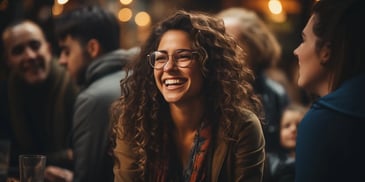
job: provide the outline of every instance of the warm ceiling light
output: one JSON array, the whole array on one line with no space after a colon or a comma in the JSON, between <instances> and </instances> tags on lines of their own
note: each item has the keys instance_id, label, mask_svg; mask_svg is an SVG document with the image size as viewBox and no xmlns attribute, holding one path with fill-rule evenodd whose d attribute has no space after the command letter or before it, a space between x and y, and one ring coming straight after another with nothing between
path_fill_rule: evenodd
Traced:
<instances>
[{"instance_id":1,"label":"warm ceiling light","mask_svg":"<svg viewBox=\"0 0 365 182\"><path fill-rule=\"evenodd\" d=\"M142 11L142 12L137 13L136 17L135 18L135 23L139 26L145 26L149 24L150 24L151 20L151 19L148 13Z\"/></svg>"},{"instance_id":2,"label":"warm ceiling light","mask_svg":"<svg viewBox=\"0 0 365 182\"><path fill-rule=\"evenodd\" d=\"M126 22L130 20L132 16L132 10L129 8L122 8L118 13L118 19L122 22Z\"/></svg>"},{"instance_id":3,"label":"warm ceiling light","mask_svg":"<svg viewBox=\"0 0 365 182\"><path fill-rule=\"evenodd\" d=\"M282 11L282 5L280 1L278 0L269 0L268 5L268 7L271 13L276 14L280 14Z\"/></svg>"},{"instance_id":4,"label":"warm ceiling light","mask_svg":"<svg viewBox=\"0 0 365 182\"><path fill-rule=\"evenodd\" d=\"M128 5L132 3L133 0L120 0L120 3L124 5Z\"/></svg>"},{"instance_id":5,"label":"warm ceiling light","mask_svg":"<svg viewBox=\"0 0 365 182\"><path fill-rule=\"evenodd\" d=\"M63 5L67 3L68 3L69 0L57 0L57 2L58 4Z\"/></svg>"}]
</instances>

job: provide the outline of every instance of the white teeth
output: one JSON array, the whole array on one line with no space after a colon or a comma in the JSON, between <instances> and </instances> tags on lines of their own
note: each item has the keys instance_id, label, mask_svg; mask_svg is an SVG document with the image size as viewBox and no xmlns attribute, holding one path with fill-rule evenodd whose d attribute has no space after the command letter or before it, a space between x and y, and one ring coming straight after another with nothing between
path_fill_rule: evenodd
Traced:
<instances>
[{"instance_id":1,"label":"white teeth","mask_svg":"<svg viewBox=\"0 0 365 182\"><path fill-rule=\"evenodd\" d=\"M165 80L165 84L168 85L173 84L177 84L181 83L181 80L175 79L168 79L170 80Z\"/></svg>"}]
</instances>

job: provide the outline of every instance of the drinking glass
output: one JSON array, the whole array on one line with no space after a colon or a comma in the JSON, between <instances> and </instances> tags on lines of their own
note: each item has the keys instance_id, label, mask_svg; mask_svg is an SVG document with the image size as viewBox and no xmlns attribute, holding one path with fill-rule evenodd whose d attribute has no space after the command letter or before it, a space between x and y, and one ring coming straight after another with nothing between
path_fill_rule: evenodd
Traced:
<instances>
[{"instance_id":1,"label":"drinking glass","mask_svg":"<svg viewBox=\"0 0 365 182\"><path fill-rule=\"evenodd\" d=\"M0 182L5 182L7 178L9 166L10 154L10 141L8 140L0 140Z\"/></svg>"},{"instance_id":2,"label":"drinking glass","mask_svg":"<svg viewBox=\"0 0 365 182\"><path fill-rule=\"evenodd\" d=\"M24 155L20 155L19 158L20 181L21 182L43 182L44 180L44 174L46 163L46 156L44 155L30 155L26 154Z\"/></svg>"}]
</instances>

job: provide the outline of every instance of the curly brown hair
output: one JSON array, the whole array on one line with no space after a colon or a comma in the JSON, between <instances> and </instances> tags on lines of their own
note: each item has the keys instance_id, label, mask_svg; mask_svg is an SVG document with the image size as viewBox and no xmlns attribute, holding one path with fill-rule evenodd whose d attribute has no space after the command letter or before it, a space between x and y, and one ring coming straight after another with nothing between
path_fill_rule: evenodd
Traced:
<instances>
[{"instance_id":1,"label":"curly brown hair","mask_svg":"<svg viewBox=\"0 0 365 182\"><path fill-rule=\"evenodd\" d=\"M229 36L225 32L223 21L211 15L201 12L189 12L180 10L155 25L149 37L142 48L140 56L128 70L127 78L121 81L121 88L123 94L113 108L114 119L113 124L113 132L114 140L121 138L130 141L133 146L135 153L140 156L138 166L145 173L141 176L148 175L148 166L153 166L153 162L156 158L159 151L162 151L163 146L161 141L167 136L172 124L170 116L168 103L164 100L155 83L153 71L147 60L147 55L156 50L163 35L169 30L181 30L188 33L192 41L192 49L197 50L200 56L195 60L199 62L204 80L203 92L205 96L205 104L207 113L209 113L208 120L215 126L223 127L227 139L231 139L230 133L232 123L238 118L244 120L247 118L248 109L260 117L262 114L261 104L258 98L254 93L251 84L254 79L252 71L246 66L245 57L245 51L236 44L234 40Z\"/></svg>"}]
</instances>

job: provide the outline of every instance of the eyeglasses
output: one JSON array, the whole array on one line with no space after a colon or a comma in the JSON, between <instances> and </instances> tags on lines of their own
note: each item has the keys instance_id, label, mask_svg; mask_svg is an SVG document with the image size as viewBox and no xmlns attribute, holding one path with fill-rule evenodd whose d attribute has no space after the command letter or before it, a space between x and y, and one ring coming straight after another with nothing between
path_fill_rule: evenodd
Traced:
<instances>
[{"instance_id":1,"label":"eyeglasses","mask_svg":"<svg viewBox=\"0 0 365 182\"><path fill-rule=\"evenodd\" d=\"M177 66L181 68L188 67L191 63L193 59L194 54L199 54L196 51L187 49L178 49L171 55L167 55L169 54L165 51L155 51L147 55L147 58L152 68L157 69L162 69L167 63L169 59L169 56L172 56L172 59L176 65Z\"/></svg>"}]
</instances>

